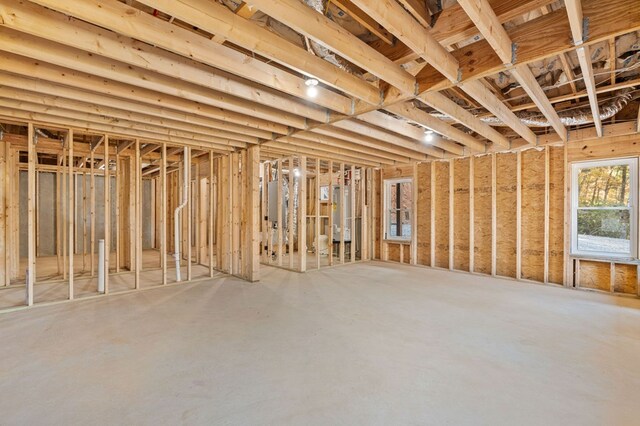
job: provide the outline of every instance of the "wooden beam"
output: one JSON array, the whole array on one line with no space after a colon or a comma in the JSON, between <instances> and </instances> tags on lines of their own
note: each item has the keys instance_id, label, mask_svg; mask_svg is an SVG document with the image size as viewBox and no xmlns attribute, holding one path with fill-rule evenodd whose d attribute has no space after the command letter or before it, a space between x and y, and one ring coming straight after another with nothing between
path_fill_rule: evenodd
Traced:
<instances>
[{"instance_id":1,"label":"wooden beam","mask_svg":"<svg viewBox=\"0 0 640 426\"><path fill-rule=\"evenodd\" d=\"M398 104L388 106L386 109L390 112L403 117L418 124L450 138L466 146L473 152L484 152L486 148L483 142L452 126L434 117L430 114L416 107L410 103Z\"/></svg>"},{"instance_id":2,"label":"wooden beam","mask_svg":"<svg viewBox=\"0 0 640 426\"><path fill-rule=\"evenodd\" d=\"M289 128L285 125L243 114L236 113L225 109L185 99L179 95L168 95L134 85L127 84L108 79L101 79L91 74L45 63L35 60L5 52L0 50L0 69L8 73L14 73L33 78L32 84L33 90L38 92L42 90L40 84L43 80L65 86L81 89L85 94L80 99L87 97L88 101L99 103L95 97L88 97L97 93L111 97L116 97L121 100L132 101L150 106L156 106L161 105L188 114L255 128L259 130L281 134L289 133ZM269 135L255 134L259 137L268 137ZM124 107L129 110L139 110L134 108ZM116 104L106 103L111 106Z\"/></svg>"},{"instance_id":3,"label":"wooden beam","mask_svg":"<svg viewBox=\"0 0 640 426\"><path fill-rule=\"evenodd\" d=\"M26 294L26 304L31 307L34 303L34 286L36 279L36 237L35 233L36 219L35 201L36 195L36 160L37 154L36 152L34 126L30 122L28 125L28 164L27 219L27 233L28 237L27 246L28 259Z\"/></svg>"},{"instance_id":4,"label":"wooden beam","mask_svg":"<svg viewBox=\"0 0 640 426\"><path fill-rule=\"evenodd\" d=\"M441 93L437 92L427 92L420 95L418 98L430 106L449 116L456 121L488 139L492 142L502 147L509 148L509 140L503 135L457 104Z\"/></svg>"},{"instance_id":5,"label":"wooden beam","mask_svg":"<svg viewBox=\"0 0 640 426\"><path fill-rule=\"evenodd\" d=\"M352 119L339 121L333 124L333 127L336 127L353 132L391 144L400 147L409 149L438 158L444 158L444 151L438 148L428 146L424 144L395 135L364 123L361 121Z\"/></svg>"},{"instance_id":6,"label":"wooden beam","mask_svg":"<svg viewBox=\"0 0 640 426\"><path fill-rule=\"evenodd\" d=\"M397 118L389 114L386 114L380 111L373 111L358 115L358 119L392 132L409 138L424 144L424 129ZM452 141L434 135L434 140L427 144L451 153L457 155L463 155L464 151L464 147Z\"/></svg>"},{"instance_id":7,"label":"wooden beam","mask_svg":"<svg viewBox=\"0 0 640 426\"><path fill-rule=\"evenodd\" d=\"M296 46L267 29L236 15L224 5L204 0L182 0L178 2L171 0L140 0L143 4L162 11L247 49L307 76L316 78L323 83L334 87L371 104L379 104L381 97L378 89L343 70L340 69L300 47ZM262 8L262 4L251 1L252 5ZM132 9L131 14L139 13L136 9ZM319 95L324 93L321 88Z\"/></svg>"},{"instance_id":8,"label":"wooden beam","mask_svg":"<svg viewBox=\"0 0 640 426\"><path fill-rule=\"evenodd\" d=\"M76 243L76 226L75 222L76 210L75 189L74 168L74 148L73 129L68 129L67 133L66 142L68 146L68 204L68 227L69 269L68 296L69 300L73 300L75 296L74 287L75 265L74 266Z\"/></svg>"},{"instance_id":9,"label":"wooden beam","mask_svg":"<svg viewBox=\"0 0 640 426\"><path fill-rule=\"evenodd\" d=\"M111 197L110 190L111 182L109 166L109 135L105 135L103 144L105 165L103 188L104 192L103 204L104 206L104 246L105 250L104 269L104 290L105 294L109 294L109 280L110 264L111 242Z\"/></svg>"},{"instance_id":10,"label":"wooden beam","mask_svg":"<svg viewBox=\"0 0 640 426\"><path fill-rule=\"evenodd\" d=\"M457 84L460 80L462 75L458 60L450 53L423 27L416 21L396 2L377 2L366 0L355 0L356 4L393 33L397 37L410 47L434 68L446 77L452 84ZM513 129L523 137L535 143L535 135L519 121L515 115L506 107L485 87L477 82L470 82L460 87L486 108L495 113L505 124Z\"/></svg>"},{"instance_id":11,"label":"wooden beam","mask_svg":"<svg viewBox=\"0 0 640 426\"><path fill-rule=\"evenodd\" d=\"M563 9L559 9L507 30L512 42L518 46L517 53L518 64L528 64L575 49L574 43L567 35L571 30L567 17L567 12ZM589 38L583 43L590 45L609 39L615 36L632 32L640 28L640 9L636 7L637 0L582 0L585 15L589 17ZM459 61L461 72L461 82L487 77L508 69L485 39L464 46L450 53ZM453 87L456 83L441 75L437 69L432 66L426 66L416 75L420 92L438 90Z\"/></svg>"},{"instance_id":12,"label":"wooden beam","mask_svg":"<svg viewBox=\"0 0 640 426\"><path fill-rule=\"evenodd\" d=\"M506 66L515 65L517 49L487 0L459 0L458 4L464 9L467 14L476 25L484 37ZM516 66L510 72L537 106L563 140L566 140L566 130L555 110L529 68L526 64Z\"/></svg>"},{"instance_id":13,"label":"wooden beam","mask_svg":"<svg viewBox=\"0 0 640 426\"><path fill-rule=\"evenodd\" d=\"M252 4L256 5L263 12L330 49L381 79L393 85L405 93L415 93L415 81L414 77L398 65L394 63L335 22L326 17L322 14L297 0L252 0ZM352 2L379 23L385 28L390 29L365 9L359 0Z\"/></svg>"},{"instance_id":14,"label":"wooden beam","mask_svg":"<svg viewBox=\"0 0 640 426\"><path fill-rule=\"evenodd\" d=\"M105 33L94 26L33 4L17 4L0 12L4 21L2 25L79 49L154 71L172 70L170 74L176 78L194 82L191 78L201 73L211 73L206 86L250 100L262 99L273 107L278 105L277 99L290 103L273 92L268 92L253 85L253 94L247 85L225 73L220 73L220 69L274 89L281 90L296 97L306 99L306 87L303 79L260 61L252 60L245 54L235 51L181 28L162 21L144 12L128 13L134 9L120 3L89 3L78 0L70 0L64 4L50 0L36 0L40 4L103 27L109 28L116 32L150 44L151 46L110 33ZM315 100L318 104L343 113L349 113L351 106L351 100L343 95L321 88ZM318 110L313 105L301 106L309 111ZM136 55L124 54L129 50L136 50ZM297 112L293 106L289 111ZM166 50L163 52L152 45ZM67 31L73 27L73 34Z\"/></svg>"},{"instance_id":15,"label":"wooden beam","mask_svg":"<svg viewBox=\"0 0 640 426\"><path fill-rule=\"evenodd\" d=\"M400 2L411 14L420 24L426 28L431 28L430 15L431 15L426 4L426 1L422 0L399 0Z\"/></svg>"},{"instance_id":16,"label":"wooden beam","mask_svg":"<svg viewBox=\"0 0 640 426\"><path fill-rule=\"evenodd\" d=\"M384 28L355 5L349 0L330 0L330 2L334 4L353 19L380 39L389 45L392 45L394 40L392 35Z\"/></svg>"},{"instance_id":17,"label":"wooden beam","mask_svg":"<svg viewBox=\"0 0 640 426\"><path fill-rule=\"evenodd\" d=\"M536 145L536 135L525 125L521 121L510 109L497 99L493 93L483 84L478 80L473 80L459 85L460 87L472 96L493 114L530 144Z\"/></svg>"},{"instance_id":18,"label":"wooden beam","mask_svg":"<svg viewBox=\"0 0 640 426\"><path fill-rule=\"evenodd\" d=\"M471 38L478 34L478 30L461 7L456 2L440 12L430 32L435 39L444 46L447 47ZM524 14L554 2L554 0L527 0L515 1L491 0L490 4L498 15L501 23L507 22ZM392 46L373 41L372 46L389 58L401 64L414 60L418 57L410 48L403 44L396 44Z\"/></svg>"},{"instance_id":19,"label":"wooden beam","mask_svg":"<svg viewBox=\"0 0 640 426\"><path fill-rule=\"evenodd\" d=\"M306 128L305 117L274 108L282 105L275 93L258 90L253 86L248 84L241 87L234 84L227 78L218 79L211 69L203 69L186 64L181 64L178 59L170 60L171 68L160 64L162 58L155 58L144 55L140 48L126 47L114 58L107 58L91 53L83 53L79 50L0 26L0 41L5 51L102 77L203 103L298 128ZM301 113L301 108L321 122L327 119L326 111L305 107L300 108L291 103L285 102L291 110ZM275 107L260 104L238 97L241 93L252 98L257 91L264 96L264 102L269 98ZM133 57L145 58L144 63L129 64L126 59ZM185 76L188 80L180 80L175 78L176 71ZM224 87L234 87L239 93L233 93Z\"/></svg>"},{"instance_id":20,"label":"wooden beam","mask_svg":"<svg viewBox=\"0 0 640 426\"><path fill-rule=\"evenodd\" d=\"M458 61L432 36L428 30L419 23L399 4L395 2L386 2L367 0L353 0L354 3L393 34L413 51L433 66L450 80L455 81L459 78L458 73ZM404 91L413 91L412 88Z\"/></svg>"}]
</instances>

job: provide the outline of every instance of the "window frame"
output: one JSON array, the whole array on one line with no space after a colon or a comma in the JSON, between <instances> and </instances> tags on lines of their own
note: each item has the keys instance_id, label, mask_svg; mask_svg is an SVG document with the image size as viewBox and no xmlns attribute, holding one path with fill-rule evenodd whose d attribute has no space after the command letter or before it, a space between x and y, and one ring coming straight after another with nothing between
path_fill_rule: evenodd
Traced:
<instances>
[{"instance_id":1,"label":"window frame","mask_svg":"<svg viewBox=\"0 0 640 426\"><path fill-rule=\"evenodd\" d=\"M413 207L415 200L411 199L411 205L409 209L407 209L411 225L410 234L408 237L398 236L393 236L389 235L390 225L390 214L391 191L390 189L392 185L397 184L407 183L411 184L411 193L413 198L414 194L413 187L414 183L412 177L407 177L403 178L384 179L384 240L388 241L407 242L411 242L415 231L413 228ZM402 211L404 209L393 209ZM397 225L401 227L401 223Z\"/></svg>"},{"instance_id":2,"label":"window frame","mask_svg":"<svg viewBox=\"0 0 640 426\"><path fill-rule=\"evenodd\" d=\"M638 157L624 157L626 158L609 159L575 162L571 164L571 240L570 253L572 256L632 260L637 259L638 253L638 161ZM629 186L629 205L628 209L630 213L630 253L618 253L602 251L582 251L578 250L578 231L577 220L579 208L579 189L578 177L580 170L590 168L616 166L626 165L629 166L630 185ZM599 208L587 208L594 210L622 210L622 208L610 207L603 207Z\"/></svg>"}]
</instances>

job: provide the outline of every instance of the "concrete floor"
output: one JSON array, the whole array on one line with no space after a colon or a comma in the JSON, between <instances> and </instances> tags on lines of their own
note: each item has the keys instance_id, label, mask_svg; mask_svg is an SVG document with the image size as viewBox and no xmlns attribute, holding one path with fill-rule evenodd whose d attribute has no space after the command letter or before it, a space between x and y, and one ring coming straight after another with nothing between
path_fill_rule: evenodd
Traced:
<instances>
[{"instance_id":1,"label":"concrete floor","mask_svg":"<svg viewBox=\"0 0 640 426\"><path fill-rule=\"evenodd\" d=\"M263 266L263 282L252 284L229 278L40 308L0 315L0 424L196 424L249 425L257 424L352 425L389 424L478 425L637 425L640 420L640 300L392 264L369 263L298 274Z\"/></svg>"}]
</instances>

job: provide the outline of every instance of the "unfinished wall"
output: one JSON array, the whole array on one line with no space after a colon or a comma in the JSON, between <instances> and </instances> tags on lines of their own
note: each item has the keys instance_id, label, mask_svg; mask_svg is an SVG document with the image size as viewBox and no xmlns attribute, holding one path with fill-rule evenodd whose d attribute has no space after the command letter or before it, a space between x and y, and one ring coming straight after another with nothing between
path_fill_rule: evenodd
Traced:
<instances>
[{"instance_id":1,"label":"unfinished wall","mask_svg":"<svg viewBox=\"0 0 640 426\"><path fill-rule=\"evenodd\" d=\"M521 188L522 193L521 236L521 278L544 282L545 251L545 211L544 207L545 201L545 150L527 150L521 153L521 177L522 181Z\"/></svg>"},{"instance_id":2,"label":"unfinished wall","mask_svg":"<svg viewBox=\"0 0 640 426\"><path fill-rule=\"evenodd\" d=\"M433 207L435 210L435 221L434 225L435 235L435 259L434 266L444 268L449 268L449 243L450 193L449 177L450 162L437 161L435 164L435 197Z\"/></svg>"},{"instance_id":3,"label":"unfinished wall","mask_svg":"<svg viewBox=\"0 0 640 426\"><path fill-rule=\"evenodd\" d=\"M516 255L517 225L517 161L515 153L500 153L496 155L496 220L497 224L496 235L496 274L502 276L516 278Z\"/></svg>"},{"instance_id":4,"label":"unfinished wall","mask_svg":"<svg viewBox=\"0 0 640 426\"><path fill-rule=\"evenodd\" d=\"M559 284L564 284L565 172L565 148L560 146L548 147L511 152L480 155L474 157L421 163L416 166L416 229L414 233L417 247L416 264L430 267L432 258L436 267L477 273ZM402 248L397 244L387 244L388 260L409 262L411 252L409 244ZM626 292L633 291L633 274L630 268L616 270L619 283L615 285ZM382 172L383 176L398 176L398 166ZM450 257L449 249L451 240L454 246ZM519 263L521 276L517 275ZM520 238L518 234L518 224L520 224ZM469 251L472 242L473 254ZM587 263L585 269L593 266ZM546 209L549 216L545 219Z\"/></svg>"},{"instance_id":5,"label":"unfinished wall","mask_svg":"<svg viewBox=\"0 0 640 426\"><path fill-rule=\"evenodd\" d=\"M470 158L453 160L453 188L454 192L453 197L453 239L454 243L453 250L453 268L457 270L469 271L469 249L470 227L470 207L469 203L470 187Z\"/></svg>"},{"instance_id":6,"label":"unfinished wall","mask_svg":"<svg viewBox=\"0 0 640 426\"><path fill-rule=\"evenodd\" d=\"M417 241L417 263L421 265L430 266L431 262L430 256L431 246L431 163L420 163L417 167L417 192L418 196L417 203L416 221L417 225L416 235Z\"/></svg>"},{"instance_id":7,"label":"unfinished wall","mask_svg":"<svg viewBox=\"0 0 640 426\"><path fill-rule=\"evenodd\" d=\"M554 238L549 238L548 259L548 280L552 283L562 284L564 281L564 239L565 205L564 192L565 180L564 157L564 147L549 147L549 234Z\"/></svg>"},{"instance_id":8,"label":"unfinished wall","mask_svg":"<svg viewBox=\"0 0 640 426\"><path fill-rule=\"evenodd\" d=\"M473 249L474 253L474 267L472 271L485 274L491 274L492 268L492 203L492 156L487 156L474 157L474 245Z\"/></svg>"}]
</instances>

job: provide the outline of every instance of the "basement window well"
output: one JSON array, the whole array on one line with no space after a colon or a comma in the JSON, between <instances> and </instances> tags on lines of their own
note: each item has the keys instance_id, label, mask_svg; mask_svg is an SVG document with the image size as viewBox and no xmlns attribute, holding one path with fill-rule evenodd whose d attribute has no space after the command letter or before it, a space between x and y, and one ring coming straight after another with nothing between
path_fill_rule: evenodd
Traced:
<instances>
[{"instance_id":1,"label":"basement window well","mask_svg":"<svg viewBox=\"0 0 640 426\"><path fill-rule=\"evenodd\" d=\"M621 258L637 258L637 158L622 159L573 163L572 168L572 221L571 225L572 254Z\"/></svg>"},{"instance_id":2,"label":"basement window well","mask_svg":"<svg viewBox=\"0 0 640 426\"><path fill-rule=\"evenodd\" d=\"M397 179L385 180L385 211L385 239L392 240L410 241L412 230L412 221L411 221L413 197L412 190L412 182L409 177L404 179Z\"/></svg>"}]
</instances>

